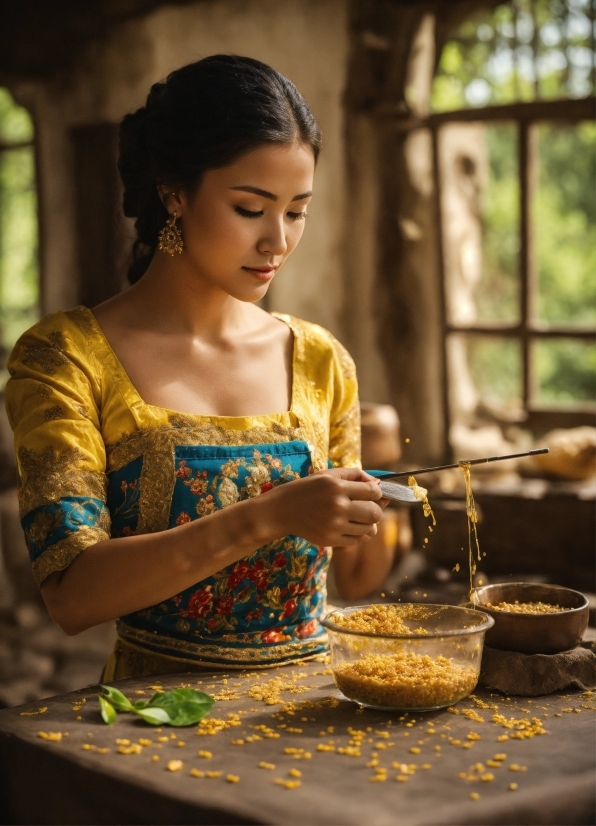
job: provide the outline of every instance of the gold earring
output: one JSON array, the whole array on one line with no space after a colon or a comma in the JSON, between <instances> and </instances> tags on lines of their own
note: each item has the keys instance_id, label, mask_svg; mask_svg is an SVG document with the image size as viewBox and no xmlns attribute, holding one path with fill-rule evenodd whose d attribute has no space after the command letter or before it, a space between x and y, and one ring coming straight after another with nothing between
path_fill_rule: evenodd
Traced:
<instances>
[{"instance_id":1,"label":"gold earring","mask_svg":"<svg viewBox=\"0 0 596 826\"><path fill-rule=\"evenodd\" d=\"M177 213L175 212L167 219L166 224L158 234L158 246L159 250L167 253L172 256L182 253L183 249L183 241L182 234L176 223Z\"/></svg>"}]
</instances>

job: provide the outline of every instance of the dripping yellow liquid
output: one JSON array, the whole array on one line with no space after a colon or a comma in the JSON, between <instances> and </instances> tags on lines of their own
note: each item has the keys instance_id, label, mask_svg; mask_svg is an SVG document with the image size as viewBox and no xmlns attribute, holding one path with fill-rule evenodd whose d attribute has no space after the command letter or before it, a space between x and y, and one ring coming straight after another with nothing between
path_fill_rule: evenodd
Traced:
<instances>
[{"instance_id":1,"label":"dripping yellow liquid","mask_svg":"<svg viewBox=\"0 0 596 826\"><path fill-rule=\"evenodd\" d=\"M477 568L477 564L480 560L481 556L476 526L478 521L478 516L472 489L471 482L470 463L460 463L460 467L464 476L466 495L466 509L468 524L470 585L469 599L473 604L477 604L476 592L474 585L474 578ZM474 552L476 552L476 560L474 557ZM473 535L474 543L472 540Z\"/></svg>"}]
</instances>

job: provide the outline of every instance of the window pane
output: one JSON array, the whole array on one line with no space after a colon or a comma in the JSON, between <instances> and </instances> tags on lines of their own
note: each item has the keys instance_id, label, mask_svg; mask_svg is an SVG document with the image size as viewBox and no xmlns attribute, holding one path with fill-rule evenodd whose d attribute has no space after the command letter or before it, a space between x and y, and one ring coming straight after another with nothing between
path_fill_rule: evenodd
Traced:
<instances>
[{"instance_id":1,"label":"window pane","mask_svg":"<svg viewBox=\"0 0 596 826\"><path fill-rule=\"evenodd\" d=\"M596 342L567 339L545 339L534 342L532 350L533 365L536 384L536 402L545 405L567 405L575 403L596 402Z\"/></svg>"},{"instance_id":2,"label":"window pane","mask_svg":"<svg viewBox=\"0 0 596 826\"><path fill-rule=\"evenodd\" d=\"M11 350L20 334L35 322L38 316L37 217L35 182L34 155L32 146L0 153L0 342L6 352ZM2 385L5 380L5 375L1 380Z\"/></svg>"},{"instance_id":3,"label":"window pane","mask_svg":"<svg viewBox=\"0 0 596 826\"><path fill-rule=\"evenodd\" d=\"M433 85L431 105L434 111L448 111L456 109L514 102L567 97L583 97L593 93L591 26L590 17L590 0L516 0L498 5L493 11L485 9L474 12L450 34L441 52L438 69Z\"/></svg>"},{"instance_id":4,"label":"window pane","mask_svg":"<svg viewBox=\"0 0 596 826\"><path fill-rule=\"evenodd\" d=\"M15 104L13 99L8 90L0 88L0 142L7 143L19 143L33 140L33 127L32 120L26 109Z\"/></svg>"},{"instance_id":5,"label":"window pane","mask_svg":"<svg viewBox=\"0 0 596 826\"><path fill-rule=\"evenodd\" d=\"M541 125L537 128L539 167L538 185L534 201L536 254L538 281L536 308L538 319L544 322L584 325L596 323L596 123L587 122L574 126Z\"/></svg>"},{"instance_id":6,"label":"window pane","mask_svg":"<svg viewBox=\"0 0 596 826\"><path fill-rule=\"evenodd\" d=\"M450 401L452 417L456 420L483 407L508 418L522 409L522 363L520 343L515 339L493 336L457 334L450 335L448 342Z\"/></svg>"},{"instance_id":7,"label":"window pane","mask_svg":"<svg viewBox=\"0 0 596 826\"><path fill-rule=\"evenodd\" d=\"M489 125L475 123L446 125L440 132L441 175L445 260L446 294L449 321L453 324L463 326L482 322L517 322L520 314L518 264L519 242L519 189L517 155L517 130L514 124Z\"/></svg>"}]
</instances>

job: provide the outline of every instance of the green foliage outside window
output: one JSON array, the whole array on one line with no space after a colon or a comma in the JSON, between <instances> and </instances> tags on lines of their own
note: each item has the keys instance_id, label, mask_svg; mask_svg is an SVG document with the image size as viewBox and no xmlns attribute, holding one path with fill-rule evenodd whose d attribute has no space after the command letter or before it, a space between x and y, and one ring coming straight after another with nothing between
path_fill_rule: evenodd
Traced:
<instances>
[{"instance_id":1,"label":"green foliage outside window","mask_svg":"<svg viewBox=\"0 0 596 826\"><path fill-rule=\"evenodd\" d=\"M16 104L6 89L0 89L0 346L3 350L2 367L8 353L20 335L37 320L39 296L37 199L36 190L34 149L32 143L34 134L32 121L27 111ZM0 375L1 386L5 383L7 377L4 369Z\"/></svg>"},{"instance_id":2,"label":"green foliage outside window","mask_svg":"<svg viewBox=\"0 0 596 826\"><path fill-rule=\"evenodd\" d=\"M593 0L517 0L477 14L464 23L442 51L432 94L432 108L437 111L541 99L582 97L594 93L590 17L594 18ZM595 327L596 321L596 123L586 122L579 124L536 124L537 165L536 191L531 206L537 281L532 309L536 323ZM489 177L483 196L483 271L476 295L478 322L518 322L520 317L519 244L519 180L515 123L487 124L485 136L489 160ZM596 401L596 344L590 342L551 338L540 341L532 349L532 365L535 378L535 403L555 406ZM515 406L521 386L521 358L512 354L512 340L499 339L470 341L467 348L469 365L482 399L490 405Z\"/></svg>"}]
</instances>

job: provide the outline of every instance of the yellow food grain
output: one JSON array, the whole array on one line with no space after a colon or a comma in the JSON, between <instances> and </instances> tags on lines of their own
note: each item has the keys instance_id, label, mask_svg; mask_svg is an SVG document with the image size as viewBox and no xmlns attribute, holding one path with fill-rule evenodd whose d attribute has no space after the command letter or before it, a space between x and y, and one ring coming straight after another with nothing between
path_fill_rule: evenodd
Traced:
<instances>
[{"instance_id":1,"label":"yellow food grain","mask_svg":"<svg viewBox=\"0 0 596 826\"><path fill-rule=\"evenodd\" d=\"M213 755L212 756L212 752L205 750L199 750L198 755L200 757L206 759L211 759Z\"/></svg>"},{"instance_id":2,"label":"yellow food grain","mask_svg":"<svg viewBox=\"0 0 596 826\"><path fill-rule=\"evenodd\" d=\"M140 754L142 751L142 747L138 743L134 743L128 746L122 745L118 746L118 753L126 755L135 754Z\"/></svg>"},{"instance_id":3,"label":"yellow food grain","mask_svg":"<svg viewBox=\"0 0 596 826\"><path fill-rule=\"evenodd\" d=\"M513 603L501 602L497 604L486 603L486 607L493 610L516 613L533 614L533 615L542 614L558 613L567 611L571 609L554 604L550 604L539 601L521 603L517 600Z\"/></svg>"},{"instance_id":4,"label":"yellow food grain","mask_svg":"<svg viewBox=\"0 0 596 826\"><path fill-rule=\"evenodd\" d=\"M297 788L301 786L301 780L288 780L279 778L275 780L275 784L280 785L289 790Z\"/></svg>"},{"instance_id":5,"label":"yellow food grain","mask_svg":"<svg viewBox=\"0 0 596 826\"><path fill-rule=\"evenodd\" d=\"M159 761L160 759L159 755L155 754L153 756L152 754L151 760L155 762Z\"/></svg>"},{"instance_id":6,"label":"yellow food grain","mask_svg":"<svg viewBox=\"0 0 596 826\"><path fill-rule=\"evenodd\" d=\"M516 783L510 783L508 787L508 789L512 791L516 791L518 788L518 784Z\"/></svg>"},{"instance_id":7,"label":"yellow food grain","mask_svg":"<svg viewBox=\"0 0 596 826\"><path fill-rule=\"evenodd\" d=\"M238 783L240 780L239 776L233 775L234 774L230 774L226 775L226 782L231 783Z\"/></svg>"},{"instance_id":8,"label":"yellow food grain","mask_svg":"<svg viewBox=\"0 0 596 826\"><path fill-rule=\"evenodd\" d=\"M221 771L206 771L204 775L208 778L217 778L221 777L222 773Z\"/></svg>"},{"instance_id":9,"label":"yellow food grain","mask_svg":"<svg viewBox=\"0 0 596 826\"><path fill-rule=\"evenodd\" d=\"M260 763L259 761L258 767L264 769L271 770L275 769L275 764L269 763L265 761L261 761Z\"/></svg>"},{"instance_id":10,"label":"yellow food grain","mask_svg":"<svg viewBox=\"0 0 596 826\"><path fill-rule=\"evenodd\" d=\"M302 772L297 769L293 768L289 770L288 774L293 777L302 777Z\"/></svg>"},{"instance_id":11,"label":"yellow food grain","mask_svg":"<svg viewBox=\"0 0 596 826\"><path fill-rule=\"evenodd\" d=\"M418 747L412 747L408 750L413 754L419 754L421 753L421 749Z\"/></svg>"},{"instance_id":12,"label":"yellow food grain","mask_svg":"<svg viewBox=\"0 0 596 826\"><path fill-rule=\"evenodd\" d=\"M402 651L389 655L367 654L354 662L344 662L335 669L334 676L338 688L347 696L366 705L396 708L439 707L459 700L471 693L477 682L478 676L475 668L460 665L441 655L434 658L409 651Z\"/></svg>"},{"instance_id":13,"label":"yellow food grain","mask_svg":"<svg viewBox=\"0 0 596 826\"><path fill-rule=\"evenodd\" d=\"M139 738L138 742L141 746L145 746L146 747L152 745L152 741L150 739L140 738Z\"/></svg>"},{"instance_id":14,"label":"yellow food grain","mask_svg":"<svg viewBox=\"0 0 596 826\"><path fill-rule=\"evenodd\" d=\"M58 742L62 739L63 735L61 732L52 732L38 731L38 737L50 741L54 741Z\"/></svg>"},{"instance_id":15,"label":"yellow food grain","mask_svg":"<svg viewBox=\"0 0 596 826\"><path fill-rule=\"evenodd\" d=\"M412 629L406 624L406 620L417 622L430 616L429 611L425 606L417 605L406 605L390 604L388 605L372 605L355 611L347 615L339 615L333 617L334 624L343 629L350 631L372 633L382 635L424 635L428 633L422 628Z\"/></svg>"},{"instance_id":16,"label":"yellow food grain","mask_svg":"<svg viewBox=\"0 0 596 826\"><path fill-rule=\"evenodd\" d=\"M172 772L179 771L183 768L184 763L180 760L169 760L166 767L168 771Z\"/></svg>"},{"instance_id":17,"label":"yellow food grain","mask_svg":"<svg viewBox=\"0 0 596 826\"><path fill-rule=\"evenodd\" d=\"M201 770L194 768L192 768L189 773L192 776L198 778L204 778L205 776L205 772Z\"/></svg>"},{"instance_id":18,"label":"yellow food grain","mask_svg":"<svg viewBox=\"0 0 596 826\"><path fill-rule=\"evenodd\" d=\"M480 799L480 794L476 792L473 792L469 794L469 798L474 801L476 801Z\"/></svg>"}]
</instances>

